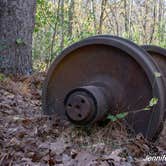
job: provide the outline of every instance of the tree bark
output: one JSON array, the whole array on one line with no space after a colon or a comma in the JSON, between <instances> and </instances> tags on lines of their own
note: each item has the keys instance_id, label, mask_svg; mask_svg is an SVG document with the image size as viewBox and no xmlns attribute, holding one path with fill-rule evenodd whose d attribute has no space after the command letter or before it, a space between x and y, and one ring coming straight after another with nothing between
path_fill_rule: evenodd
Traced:
<instances>
[{"instance_id":1,"label":"tree bark","mask_svg":"<svg viewBox=\"0 0 166 166\"><path fill-rule=\"evenodd\" d=\"M147 27L148 19L147 21L148 17L148 2L146 1L144 2L144 6L145 10L144 8L145 11L143 19L143 43L147 44L148 42L148 38L147 35L148 37L147 31Z\"/></svg>"},{"instance_id":2,"label":"tree bark","mask_svg":"<svg viewBox=\"0 0 166 166\"><path fill-rule=\"evenodd\" d=\"M101 11L99 25L98 34L102 34L103 20L105 9L107 2L107 0L102 0L101 5Z\"/></svg>"},{"instance_id":3,"label":"tree bark","mask_svg":"<svg viewBox=\"0 0 166 166\"><path fill-rule=\"evenodd\" d=\"M97 30L97 26L96 13L96 6L94 0L91 0L92 9L92 13L94 24L94 31L96 34Z\"/></svg>"},{"instance_id":4,"label":"tree bark","mask_svg":"<svg viewBox=\"0 0 166 166\"><path fill-rule=\"evenodd\" d=\"M68 36L70 36L71 38L73 31L73 22L74 8L74 4L75 6L74 0L71 0L69 5L68 18L69 16L68 30Z\"/></svg>"},{"instance_id":5,"label":"tree bark","mask_svg":"<svg viewBox=\"0 0 166 166\"><path fill-rule=\"evenodd\" d=\"M60 6L60 1L62 0L58 0L58 4L57 11L55 13L56 18L53 30L53 32L51 44L51 49L50 54L49 63L51 63L54 57L54 50L55 38L57 34L58 22L60 19L59 20ZM47 65L48 67L48 64Z\"/></svg>"},{"instance_id":6,"label":"tree bark","mask_svg":"<svg viewBox=\"0 0 166 166\"><path fill-rule=\"evenodd\" d=\"M0 0L0 71L6 74L30 74L32 71L32 35L34 27L34 23L36 4L36 0Z\"/></svg>"},{"instance_id":7,"label":"tree bark","mask_svg":"<svg viewBox=\"0 0 166 166\"><path fill-rule=\"evenodd\" d=\"M128 7L127 2L127 0L124 0L124 11L125 15L124 13L125 25L125 31L128 35L129 28L128 27L129 23L128 16L128 10L127 5Z\"/></svg>"},{"instance_id":8,"label":"tree bark","mask_svg":"<svg viewBox=\"0 0 166 166\"><path fill-rule=\"evenodd\" d=\"M60 7L61 5L60 10L61 10L60 17L60 22L61 30L61 34L60 39L61 37L60 46L61 50L63 50L64 46L64 29L65 31L64 22L64 0L59 1L61 2Z\"/></svg>"},{"instance_id":9,"label":"tree bark","mask_svg":"<svg viewBox=\"0 0 166 166\"><path fill-rule=\"evenodd\" d=\"M156 25L156 9L157 3L158 2L154 1L153 6L153 19L151 25L151 29L152 29L150 33L150 38L149 43L150 45L153 41L155 31Z\"/></svg>"}]
</instances>

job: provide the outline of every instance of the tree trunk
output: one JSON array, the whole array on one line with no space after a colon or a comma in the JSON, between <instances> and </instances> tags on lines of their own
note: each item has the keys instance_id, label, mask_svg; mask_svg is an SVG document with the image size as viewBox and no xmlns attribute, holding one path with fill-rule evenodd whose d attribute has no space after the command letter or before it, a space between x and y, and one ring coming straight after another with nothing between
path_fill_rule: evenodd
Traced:
<instances>
[{"instance_id":1,"label":"tree trunk","mask_svg":"<svg viewBox=\"0 0 166 166\"><path fill-rule=\"evenodd\" d=\"M62 0L58 0L58 5L56 13L55 11L55 16L56 18L55 23L53 28L53 32L51 44L51 50L50 54L49 63L51 63L54 57L54 50L55 38L57 34L58 23L60 19L59 20L60 6L60 1ZM48 63L47 66L49 65ZM55 2L54 3L55 5Z\"/></svg>"},{"instance_id":2,"label":"tree trunk","mask_svg":"<svg viewBox=\"0 0 166 166\"><path fill-rule=\"evenodd\" d=\"M63 50L64 46L64 29L65 31L64 22L64 0L59 1L61 2L60 7L61 5L60 10L61 8L60 19L61 33L60 39L61 38L60 44L61 52Z\"/></svg>"},{"instance_id":3,"label":"tree trunk","mask_svg":"<svg viewBox=\"0 0 166 166\"><path fill-rule=\"evenodd\" d=\"M34 27L34 21L36 5L36 0L0 0L0 71L5 73L8 74L30 74L32 71L32 35Z\"/></svg>"},{"instance_id":4,"label":"tree trunk","mask_svg":"<svg viewBox=\"0 0 166 166\"><path fill-rule=\"evenodd\" d=\"M156 11L157 9L156 8L157 4L156 0L155 0L153 4L153 19L151 25L150 39L149 43L150 45L153 41L155 31L156 25Z\"/></svg>"},{"instance_id":5,"label":"tree trunk","mask_svg":"<svg viewBox=\"0 0 166 166\"><path fill-rule=\"evenodd\" d=\"M145 0L144 5L145 11L143 19L143 43L147 44L148 42L148 38L147 35L148 37L147 31L147 27L148 19L147 21L148 17L148 2L146 1Z\"/></svg>"},{"instance_id":6,"label":"tree trunk","mask_svg":"<svg viewBox=\"0 0 166 166\"><path fill-rule=\"evenodd\" d=\"M107 0L102 0L101 5L101 11L99 25L98 34L102 34L103 21L104 13L107 2Z\"/></svg>"},{"instance_id":7,"label":"tree trunk","mask_svg":"<svg viewBox=\"0 0 166 166\"><path fill-rule=\"evenodd\" d=\"M96 35L97 30L97 26L96 13L96 6L94 0L91 0L92 9L92 13L94 24L93 22L94 26L94 31Z\"/></svg>"},{"instance_id":8,"label":"tree trunk","mask_svg":"<svg viewBox=\"0 0 166 166\"><path fill-rule=\"evenodd\" d=\"M70 36L71 38L73 31L73 22L74 8L74 4L75 6L74 0L71 0L69 5L69 9L68 14L69 18L68 29L68 36Z\"/></svg>"},{"instance_id":9,"label":"tree trunk","mask_svg":"<svg viewBox=\"0 0 166 166\"><path fill-rule=\"evenodd\" d=\"M129 28L128 27L129 23L128 16L128 12L129 12L127 7L128 5L127 4L127 0L124 0L124 9L125 15L124 13L125 25L125 31L128 35Z\"/></svg>"}]
</instances>

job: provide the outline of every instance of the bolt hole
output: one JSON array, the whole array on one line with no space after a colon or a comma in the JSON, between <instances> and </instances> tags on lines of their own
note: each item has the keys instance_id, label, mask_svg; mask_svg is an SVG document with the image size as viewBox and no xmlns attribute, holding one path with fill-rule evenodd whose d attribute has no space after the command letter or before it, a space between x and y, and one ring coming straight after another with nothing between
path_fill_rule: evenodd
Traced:
<instances>
[{"instance_id":1,"label":"bolt hole","mask_svg":"<svg viewBox=\"0 0 166 166\"><path fill-rule=\"evenodd\" d=\"M68 104L68 107L71 108L72 106L72 104Z\"/></svg>"},{"instance_id":2,"label":"bolt hole","mask_svg":"<svg viewBox=\"0 0 166 166\"><path fill-rule=\"evenodd\" d=\"M83 116L81 114L77 114L79 115L77 116L81 118Z\"/></svg>"},{"instance_id":3,"label":"bolt hole","mask_svg":"<svg viewBox=\"0 0 166 166\"><path fill-rule=\"evenodd\" d=\"M81 103L85 103L85 99L84 101L82 98Z\"/></svg>"},{"instance_id":4,"label":"bolt hole","mask_svg":"<svg viewBox=\"0 0 166 166\"><path fill-rule=\"evenodd\" d=\"M75 108L80 109L80 106L78 105L76 105Z\"/></svg>"}]
</instances>

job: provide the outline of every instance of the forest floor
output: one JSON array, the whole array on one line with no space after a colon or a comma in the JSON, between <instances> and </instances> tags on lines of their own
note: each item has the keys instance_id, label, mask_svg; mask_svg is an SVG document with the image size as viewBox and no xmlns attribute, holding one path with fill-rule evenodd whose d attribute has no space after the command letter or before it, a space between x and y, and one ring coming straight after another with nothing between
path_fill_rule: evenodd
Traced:
<instances>
[{"instance_id":1,"label":"forest floor","mask_svg":"<svg viewBox=\"0 0 166 166\"><path fill-rule=\"evenodd\" d=\"M92 128L77 127L57 117L50 118L42 114L41 107L41 88L45 75L44 73L37 73L32 76L26 77L5 77L1 74L0 81L0 166L46 166L44 165L53 166L55 165L60 166L130 166L134 165L143 166L153 166L164 165L164 162L152 162L145 160L147 155L161 155L166 154L166 126L158 139L155 143L152 143L143 138L140 134L134 137L129 134L122 122L109 122L105 127L99 126L95 126Z\"/></svg>"}]
</instances>

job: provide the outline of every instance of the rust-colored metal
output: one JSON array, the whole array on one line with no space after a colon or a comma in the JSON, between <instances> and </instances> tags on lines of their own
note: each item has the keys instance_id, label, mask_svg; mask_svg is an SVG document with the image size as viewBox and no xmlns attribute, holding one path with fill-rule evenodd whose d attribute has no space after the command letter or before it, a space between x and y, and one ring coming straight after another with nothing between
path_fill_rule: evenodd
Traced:
<instances>
[{"instance_id":1,"label":"rust-colored metal","mask_svg":"<svg viewBox=\"0 0 166 166\"><path fill-rule=\"evenodd\" d=\"M156 78L155 73L160 71L151 58L145 51L135 44L127 40L118 37L102 35L88 38L74 44L67 48L55 59L48 72L43 89L43 112L48 115L57 114L65 119L67 118L74 123L85 125L91 124L104 119L109 114L115 114L123 112L130 112L126 118L127 123L135 130L136 133L142 132L147 138L152 138L160 126L164 113L166 99L164 91L164 83L161 77ZM142 110L149 104L149 101L154 97L158 98L159 100L158 104L154 106L151 110L137 111Z\"/></svg>"},{"instance_id":2,"label":"rust-colored metal","mask_svg":"<svg viewBox=\"0 0 166 166\"><path fill-rule=\"evenodd\" d=\"M106 87L102 86L96 86L95 83L91 83L90 85L78 88L75 89L68 93L65 99L65 106L66 114L71 121L78 124L84 124L96 122L102 120L108 112L108 106L109 104L107 100L108 100L108 95L105 94L108 93ZM103 82L105 81L104 79Z\"/></svg>"},{"instance_id":3,"label":"rust-colored metal","mask_svg":"<svg viewBox=\"0 0 166 166\"><path fill-rule=\"evenodd\" d=\"M165 94L166 92L166 49L156 46L152 45L143 45L142 47L151 55L154 61L154 62L159 68L161 76L158 77L160 77L164 80L165 88ZM165 112L164 121L166 118L166 106L165 108Z\"/></svg>"}]
</instances>

